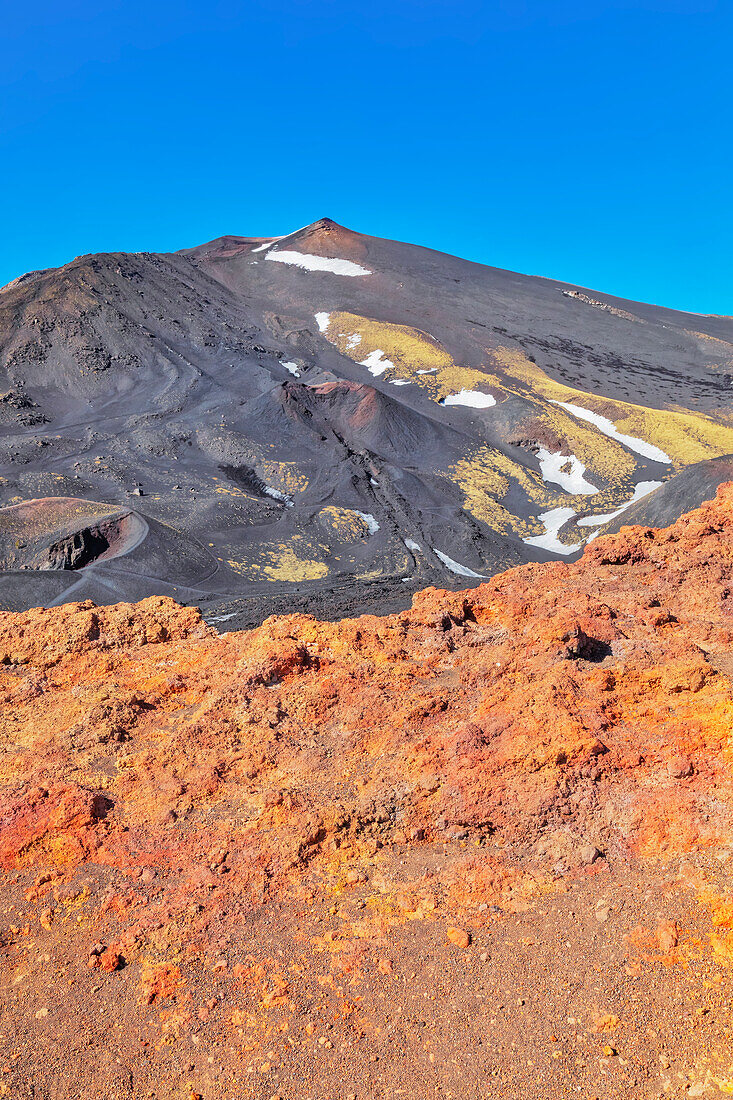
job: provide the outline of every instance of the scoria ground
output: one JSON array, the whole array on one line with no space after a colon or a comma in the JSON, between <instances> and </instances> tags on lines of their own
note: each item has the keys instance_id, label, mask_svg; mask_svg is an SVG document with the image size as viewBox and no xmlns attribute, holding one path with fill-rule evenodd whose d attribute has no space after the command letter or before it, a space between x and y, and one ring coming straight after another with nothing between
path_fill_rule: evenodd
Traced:
<instances>
[{"instance_id":1,"label":"scoria ground","mask_svg":"<svg viewBox=\"0 0 733 1100\"><path fill-rule=\"evenodd\" d=\"M698 1096L732 1093L731 1016L733 797L730 738L733 709L733 485L725 485L716 498L665 530L635 527L594 540L578 563L525 564L463 594L427 589L397 616L323 623L302 615L272 618L255 630L217 636L196 611L161 597L102 609L88 602L7 615L0 626L2 946L0 1094L10 1097L337 1100L378 1097L529 1098Z\"/></svg>"}]
</instances>

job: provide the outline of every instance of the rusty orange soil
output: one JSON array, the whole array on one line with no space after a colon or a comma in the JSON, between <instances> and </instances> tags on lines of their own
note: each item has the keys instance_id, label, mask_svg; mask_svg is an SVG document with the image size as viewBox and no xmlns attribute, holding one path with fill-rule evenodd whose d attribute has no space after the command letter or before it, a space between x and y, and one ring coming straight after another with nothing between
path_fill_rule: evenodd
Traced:
<instances>
[{"instance_id":1,"label":"rusty orange soil","mask_svg":"<svg viewBox=\"0 0 733 1100\"><path fill-rule=\"evenodd\" d=\"M400 615L321 623L302 615L269 619L257 630L218 636L191 610L161 597L105 609L86 603L5 616L0 629L0 870L0 1095L11 1097L309 1098L384 1097L653 1097L733 1094L730 963L733 958L733 783L730 746L733 704L733 485L667 530L632 528L594 542L578 563L522 566L463 594L427 589Z\"/></svg>"}]
</instances>

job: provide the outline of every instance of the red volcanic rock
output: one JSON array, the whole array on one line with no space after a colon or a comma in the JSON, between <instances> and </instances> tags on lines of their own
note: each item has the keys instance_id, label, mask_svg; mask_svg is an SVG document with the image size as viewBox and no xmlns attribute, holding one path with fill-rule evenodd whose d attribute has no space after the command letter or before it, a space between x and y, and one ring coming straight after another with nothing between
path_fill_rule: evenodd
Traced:
<instances>
[{"instance_id":1,"label":"red volcanic rock","mask_svg":"<svg viewBox=\"0 0 733 1100\"><path fill-rule=\"evenodd\" d=\"M256 630L219 636L192 610L161 598L103 609L84 603L5 616L0 625L0 741L4 753L0 800L0 857L6 906L0 930L4 1020L21 1054L12 1064L14 1092L64 1090L69 1080L45 1081L49 1065L73 1067L91 1093L117 1088L113 1061L94 1085L79 1035L96 1033L105 1006L125 1005L120 1028L110 1033L142 1097L178 1066L176 1084L210 1097L276 1095L300 1095L306 1078L311 1095L361 1094L351 1071L378 1096L388 1086L415 1098L450 1088L457 1095L539 1095L550 1071L557 1089L607 1095L594 1052L578 1053L599 1012L622 1022L628 1080L659 1059L649 1035L677 1025L676 999L726 997L733 925L724 869L733 847L731 646L733 642L733 487L725 485L714 500L665 530L631 528L595 541L577 564L527 565L462 594L427 589L400 615L322 623L303 615L269 619ZM44 1062L20 1036L52 1012L60 1047ZM713 1046L704 1012L683 1050L691 1082ZM477 1081L459 1087L452 1068L457 1044L469 1044ZM193 1070L181 1076L178 1042L187 1044ZM644 1028L628 1018L637 1002L644 1004ZM523 1036L515 1051L500 1035ZM661 917L674 898L676 920Z\"/></svg>"},{"instance_id":2,"label":"red volcanic rock","mask_svg":"<svg viewBox=\"0 0 733 1100\"><path fill-rule=\"evenodd\" d=\"M44 846L58 862L77 861L97 847L95 827L103 820L111 803L104 795L85 790L72 784L54 782L47 787L33 787L21 790L17 797L4 801L0 818L0 867L21 865L25 856Z\"/></svg>"}]
</instances>

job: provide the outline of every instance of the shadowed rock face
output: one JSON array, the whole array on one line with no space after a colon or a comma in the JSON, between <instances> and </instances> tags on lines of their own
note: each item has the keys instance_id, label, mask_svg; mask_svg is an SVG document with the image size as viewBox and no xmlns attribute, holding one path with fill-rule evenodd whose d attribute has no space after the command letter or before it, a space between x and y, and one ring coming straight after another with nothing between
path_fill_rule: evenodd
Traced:
<instances>
[{"instance_id":1,"label":"shadowed rock face","mask_svg":"<svg viewBox=\"0 0 733 1100\"><path fill-rule=\"evenodd\" d=\"M44 568L76 570L90 564L108 550L110 545L107 535L112 533L109 529L105 532L102 525L92 525L51 545L48 550L48 565Z\"/></svg>"},{"instance_id":2,"label":"shadowed rock face","mask_svg":"<svg viewBox=\"0 0 733 1100\"><path fill-rule=\"evenodd\" d=\"M0 581L0 606L21 608L53 600L89 597L100 603L164 593L201 605L208 618L239 626L258 622L275 610L313 610L329 618L355 610L393 611L408 605L413 592L433 582L454 588L524 561L571 557L605 525L623 523L629 502L670 522L727 478L717 460L733 452L730 379L733 374L733 320L678 313L486 267L406 244L367 237L323 219L278 241L230 236L181 253L83 256L58 269L29 273L0 290L0 535L4 510L35 499L82 500L117 516L131 507L148 531L135 554L95 556L85 522L59 536L50 529L33 562L11 545ZM75 562L74 587L39 575L42 562ZM665 484L665 505L654 505L657 484ZM697 474L673 487L690 466Z\"/></svg>"},{"instance_id":3,"label":"shadowed rock face","mask_svg":"<svg viewBox=\"0 0 733 1100\"><path fill-rule=\"evenodd\" d=\"M160 597L102 609L84 601L0 618L0 871L5 908L0 930L0 1011L9 1095L232 1096L375 1095L493 1097L650 1096L682 1079L696 1096L713 1080L728 1088L726 1022L733 990L729 860L733 844L733 783L729 744L733 709L733 484L715 498L666 529L634 527L595 540L578 563L526 564L463 593L427 589L400 614L323 623L304 615L272 618L253 631L217 635L194 610Z\"/></svg>"}]
</instances>

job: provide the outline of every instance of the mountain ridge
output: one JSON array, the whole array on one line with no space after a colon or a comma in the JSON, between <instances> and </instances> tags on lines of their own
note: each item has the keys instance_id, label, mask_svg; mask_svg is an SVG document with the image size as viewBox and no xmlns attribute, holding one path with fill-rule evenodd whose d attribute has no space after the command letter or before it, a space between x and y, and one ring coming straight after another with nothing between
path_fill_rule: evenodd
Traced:
<instances>
[{"instance_id":1,"label":"mountain ridge","mask_svg":"<svg viewBox=\"0 0 733 1100\"><path fill-rule=\"evenodd\" d=\"M249 236L234 234L224 234L202 243L173 250L131 252L117 249L104 250L96 253L83 253L60 265L21 273L0 288L0 293L13 288L32 278L60 271L79 260L105 256L109 257L154 255L163 256L171 255L196 256L211 251L213 246L228 242L245 247L273 243L323 228L332 228L358 236L369 236L347 228L329 217L322 217L283 236ZM683 316L711 321L733 322L733 314L716 314L675 308L656 302L639 301L582 283L577 283L555 276L528 273L512 268L502 268L480 261L460 257L456 254L421 244L407 244L407 247L418 249L449 259L459 259L464 263L529 280L538 280L558 288L582 292L606 300L613 305L640 306ZM385 239L371 235L371 239L378 241Z\"/></svg>"}]
</instances>

